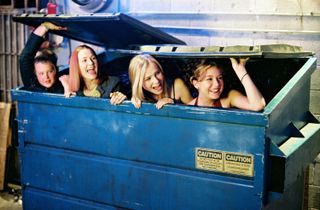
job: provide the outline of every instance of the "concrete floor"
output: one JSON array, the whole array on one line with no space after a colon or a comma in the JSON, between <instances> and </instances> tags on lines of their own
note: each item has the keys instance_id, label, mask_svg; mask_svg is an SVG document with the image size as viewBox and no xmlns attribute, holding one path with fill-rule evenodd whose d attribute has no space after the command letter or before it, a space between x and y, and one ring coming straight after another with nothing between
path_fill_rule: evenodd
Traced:
<instances>
[{"instance_id":1,"label":"concrete floor","mask_svg":"<svg viewBox=\"0 0 320 210\"><path fill-rule=\"evenodd\" d=\"M15 195L8 192L2 191L0 193L0 210L22 210L22 202L21 197L19 197Z\"/></svg>"}]
</instances>

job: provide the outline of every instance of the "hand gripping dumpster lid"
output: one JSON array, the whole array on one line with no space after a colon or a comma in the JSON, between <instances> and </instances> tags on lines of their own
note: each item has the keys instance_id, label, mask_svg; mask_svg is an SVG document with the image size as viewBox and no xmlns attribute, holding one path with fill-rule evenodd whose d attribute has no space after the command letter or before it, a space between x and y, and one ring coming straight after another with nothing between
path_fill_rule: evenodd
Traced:
<instances>
[{"instance_id":1,"label":"hand gripping dumpster lid","mask_svg":"<svg viewBox=\"0 0 320 210\"><path fill-rule=\"evenodd\" d=\"M274 199L281 199L280 195L292 191L305 166L320 152L320 124L309 111L309 98L310 78L316 67L316 59L311 52L306 52L300 47L283 44L252 46L182 46L183 42L169 36L158 36L152 32L154 28L147 26L134 38L126 40L127 29L134 31L136 26L141 24L122 14L110 15L118 31L109 33L114 37L103 37L105 32L87 32L95 20L99 22L100 28L108 18L103 15L69 16L20 15L15 17L15 21L35 26L44 21L50 21L69 28L70 35L67 30L59 35L77 39L77 30L81 28L81 41L106 47L115 47L116 56L133 56L138 53L146 52L152 54L171 70L169 64L174 63L181 74L190 73L179 68L180 60L185 61L201 58L228 60L229 56L240 57L244 56L251 57L247 70L267 100L267 107L261 112L254 112L232 109L209 108L169 105L160 110L156 109L153 104L145 103L138 111L128 101L118 106L113 106L107 103L108 99L96 99L84 97L77 97L66 99L60 95L28 92L18 89L12 91L13 98L18 101L19 146L22 163L22 177L24 209L45 209L48 205L57 206L57 201L65 209L123 208L128 209L240 209L260 209L273 204ZM152 34L150 39L143 39L144 32L148 36ZM122 24L126 25L125 30L120 29ZM274 209L283 209L282 205Z\"/></svg>"}]
</instances>

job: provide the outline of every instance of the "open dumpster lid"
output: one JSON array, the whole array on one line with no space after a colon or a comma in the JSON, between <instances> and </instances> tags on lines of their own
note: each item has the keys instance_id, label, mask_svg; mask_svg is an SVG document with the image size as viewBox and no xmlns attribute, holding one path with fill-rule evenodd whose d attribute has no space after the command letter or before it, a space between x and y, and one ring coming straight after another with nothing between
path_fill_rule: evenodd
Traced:
<instances>
[{"instance_id":1,"label":"open dumpster lid","mask_svg":"<svg viewBox=\"0 0 320 210\"><path fill-rule=\"evenodd\" d=\"M127 15L119 13L103 13L101 14L73 15L56 15L34 14L22 14L13 17L13 20L30 26L36 27L43 22L48 21L67 28L67 31L49 31L55 34L76 40L103 47L125 49L132 45L166 44L186 45L184 42L162 31L133 18L132 18Z\"/></svg>"},{"instance_id":2,"label":"open dumpster lid","mask_svg":"<svg viewBox=\"0 0 320 210\"><path fill-rule=\"evenodd\" d=\"M204 58L208 57L213 58L248 57L279 58L297 58L314 56L313 52L303 50L302 47L283 44L276 44L249 46L236 45L234 46L186 46L186 43L160 30L122 13L100 13L98 14L65 15L25 14L17 15L13 17L14 21L35 27L46 21L52 22L61 26L67 27L67 30L59 31L49 31L52 33L83 42L107 48L109 50L116 50L124 55L138 54L142 52L146 52L152 55L159 57L200 58Z\"/></svg>"}]
</instances>

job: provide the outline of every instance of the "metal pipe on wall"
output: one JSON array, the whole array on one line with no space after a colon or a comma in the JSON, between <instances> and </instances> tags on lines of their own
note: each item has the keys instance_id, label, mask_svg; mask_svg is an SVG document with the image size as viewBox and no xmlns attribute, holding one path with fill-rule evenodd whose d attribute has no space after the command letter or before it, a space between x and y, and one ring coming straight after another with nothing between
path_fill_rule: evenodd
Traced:
<instances>
[{"instance_id":1,"label":"metal pipe on wall","mask_svg":"<svg viewBox=\"0 0 320 210\"><path fill-rule=\"evenodd\" d=\"M1 39L0 44L0 101L10 102L11 100L10 90L22 84L20 76L19 67L19 55L25 44L28 33L28 29L24 26L16 23L12 21L12 16L18 13L21 13L25 10L11 9L0 9L0 35Z\"/></svg>"},{"instance_id":2,"label":"metal pipe on wall","mask_svg":"<svg viewBox=\"0 0 320 210\"><path fill-rule=\"evenodd\" d=\"M1 35L0 50L0 100L2 101L6 101L4 100L5 86L5 50L4 48L5 44L5 32L4 34L5 29L4 25L5 21L5 14L1 14L0 17L1 17L0 24Z\"/></svg>"}]
</instances>

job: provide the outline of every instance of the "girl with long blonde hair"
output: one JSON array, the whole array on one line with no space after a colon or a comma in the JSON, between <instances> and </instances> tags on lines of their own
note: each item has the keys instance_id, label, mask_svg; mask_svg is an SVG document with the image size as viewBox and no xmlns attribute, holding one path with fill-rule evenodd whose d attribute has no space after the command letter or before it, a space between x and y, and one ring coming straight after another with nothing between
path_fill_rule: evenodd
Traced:
<instances>
[{"instance_id":1,"label":"girl with long blonde hair","mask_svg":"<svg viewBox=\"0 0 320 210\"><path fill-rule=\"evenodd\" d=\"M180 102L186 104L193 99L189 91L182 79L178 78L174 79L171 85L169 84L165 77L164 72L159 62L155 58L148 54L142 54L134 57L130 62L129 69L128 73L131 84L132 90L132 96L131 101L136 108L140 108L143 101L151 102L156 103L156 107L159 109L163 107L166 104L171 104Z\"/></svg>"}]
</instances>

